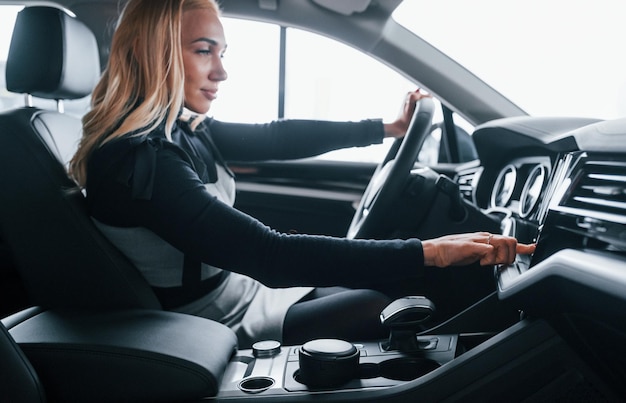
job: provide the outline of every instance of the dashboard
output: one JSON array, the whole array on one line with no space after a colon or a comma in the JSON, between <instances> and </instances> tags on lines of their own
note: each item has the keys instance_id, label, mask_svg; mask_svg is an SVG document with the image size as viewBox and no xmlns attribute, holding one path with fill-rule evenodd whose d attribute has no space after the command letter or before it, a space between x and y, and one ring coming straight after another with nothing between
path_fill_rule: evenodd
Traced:
<instances>
[{"instance_id":1,"label":"dashboard","mask_svg":"<svg viewBox=\"0 0 626 403\"><path fill-rule=\"evenodd\" d=\"M532 264L536 264L558 250L568 247L589 247L620 253L626 251L626 145L626 119L603 121L575 118L533 118L526 117L493 121L476 129L473 136L481 162L459 169L456 180L466 200L481 209L485 214L498 217L503 234L517 237L521 242L538 242L538 250L532 258ZM544 239L556 231L564 231L572 235L554 239Z\"/></svg>"},{"instance_id":2,"label":"dashboard","mask_svg":"<svg viewBox=\"0 0 626 403\"><path fill-rule=\"evenodd\" d=\"M555 119L519 118L496 121L477 128L473 136L480 158L481 164L469 165L458 171L456 179L464 197L488 215L498 216L503 234L515 236L522 242L536 242L537 248L533 256L518 256L514 264L495 267L494 274L499 299L515 306L524 316L546 318L591 366L617 386L626 383L626 365L621 357L626 356L626 310L626 119L610 121L592 121L566 118Z\"/></svg>"},{"instance_id":3,"label":"dashboard","mask_svg":"<svg viewBox=\"0 0 626 403\"><path fill-rule=\"evenodd\" d=\"M499 173L493 188L490 199L490 208L497 210L501 208L510 210L517 213L522 218L531 218L531 214L535 213L538 203L546 185L548 176L551 169L551 164L549 158L545 157L538 157L534 158L521 158L513 160L510 164L506 165Z\"/></svg>"}]
</instances>

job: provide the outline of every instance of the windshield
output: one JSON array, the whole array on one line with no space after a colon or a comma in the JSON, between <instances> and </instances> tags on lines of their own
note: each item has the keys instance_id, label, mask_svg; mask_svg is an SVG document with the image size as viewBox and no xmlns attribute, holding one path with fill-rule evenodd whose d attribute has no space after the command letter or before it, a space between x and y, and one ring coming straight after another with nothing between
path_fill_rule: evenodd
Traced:
<instances>
[{"instance_id":1,"label":"windshield","mask_svg":"<svg viewBox=\"0 0 626 403\"><path fill-rule=\"evenodd\" d=\"M623 55L622 43L626 38L626 26L623 22L622 0L472 0L405 0L394 13L394 19L457 61L530 114L536 116L581 116L610 119L626 116L626 59Z\"/></svg>"}]
</instances>

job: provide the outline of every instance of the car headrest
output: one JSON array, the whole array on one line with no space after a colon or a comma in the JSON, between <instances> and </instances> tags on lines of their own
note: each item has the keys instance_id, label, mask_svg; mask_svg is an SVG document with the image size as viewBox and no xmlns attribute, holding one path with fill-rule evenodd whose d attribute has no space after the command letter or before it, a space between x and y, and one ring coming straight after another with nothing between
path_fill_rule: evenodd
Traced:
<instances>
[{"instance_id":1,"label":"car headrest","mask_svg":"<svg viewBox=\"0 0 626 403\"><path fill-rule=\"evenodd\" d=\"M6 65L6 87L11 92L28 94L42 98L60 100L68 100L81 98L90 94L98 81L100 74L100 67L97 43L93 32L80 21L58 8L42 6L25 7L18 15L16 20Z\"/></svg>"}]
</instances>

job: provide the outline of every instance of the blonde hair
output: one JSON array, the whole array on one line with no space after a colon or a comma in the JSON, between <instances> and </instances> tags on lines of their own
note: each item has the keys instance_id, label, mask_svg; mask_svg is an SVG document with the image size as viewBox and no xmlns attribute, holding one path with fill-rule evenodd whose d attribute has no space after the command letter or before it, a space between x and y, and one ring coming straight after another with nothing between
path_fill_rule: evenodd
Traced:
<instances>
[{"instance_id":1,"label":"blonde hair","mask_svg":"<svg viewBox=\"0 0 626 403\"><path fill-rule=\"evenodd\" d=\"M170 138L173 125L184 103L184 71L181 46L182 15L186 11L196 9L209 9L219 15L219 7L216 0L130 0L124 8L112 40L108 65L92 94L91 109L83 118L83 135L77 151L70 163L70 173L80 186L85 186L87 173L87 160L95 149L106 142L135 131L137 136L145 135L165 121L166 136Z\"/></svg>"}]
</instances>

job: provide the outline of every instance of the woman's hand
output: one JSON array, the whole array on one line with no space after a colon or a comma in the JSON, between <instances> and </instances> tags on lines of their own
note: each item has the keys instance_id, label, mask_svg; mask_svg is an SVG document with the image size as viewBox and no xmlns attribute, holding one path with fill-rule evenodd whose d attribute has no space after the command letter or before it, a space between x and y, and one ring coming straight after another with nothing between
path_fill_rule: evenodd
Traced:
<instances>
[{"instance_id":1,"label":"woman's hand","mask_svg":"<svg viewBox=\"0 0 626 403\"><path fill-rule=\"evenodd\" d=\"M384 123L385 137L401 138L405 135L415 110L416 102L425 97L431 97L431 95L422 93L419 88L416 91L407 93L404 100L401 110L397 118L393 123Z\"/></svg>"},{"instance_id":2,"label":"woman's hand","mask_svg":"<svg viewBox=\"0 0 626 403\"><path fill-rule=\"evenodd\" d=\"M512 264L517 254L532 254L535 249L535 244L519 244L515 238L501 235L491 234L487 232L471 233L450 235L428 240L422 242L424 253L424 265L442 267L464 265L470 264L478 261L482 265Z\"/></svg>"}]
</instances>

